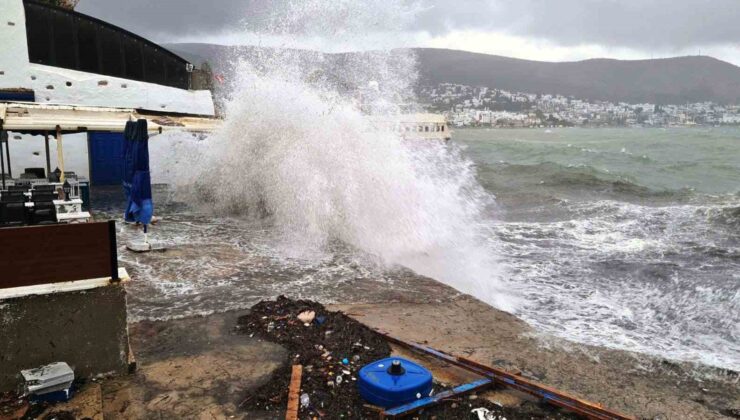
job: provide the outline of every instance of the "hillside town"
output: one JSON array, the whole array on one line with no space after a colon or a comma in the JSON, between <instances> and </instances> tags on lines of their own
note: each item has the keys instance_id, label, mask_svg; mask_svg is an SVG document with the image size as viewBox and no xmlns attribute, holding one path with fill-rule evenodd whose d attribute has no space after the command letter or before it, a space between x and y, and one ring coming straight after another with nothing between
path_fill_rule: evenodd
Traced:
<instances>
[{"instance_id":1,"label":"hillside town","mask_svg":"<svg viewBox=\"0 0 740 420\"><path fill-rule=\"evenodd\" d=\"M568 126L601 127L618 126L655 127L709 125L740 125L740 105L721 105L709 102L667 105L647 103L635 104L592 101L558 95L511 92L506 90L449 83L442 83L436 86L427 86L420 89L420 96L428 109L445 114L449 122L458 127L475 126L510 128Z\"/></svg>"}]
</instances>

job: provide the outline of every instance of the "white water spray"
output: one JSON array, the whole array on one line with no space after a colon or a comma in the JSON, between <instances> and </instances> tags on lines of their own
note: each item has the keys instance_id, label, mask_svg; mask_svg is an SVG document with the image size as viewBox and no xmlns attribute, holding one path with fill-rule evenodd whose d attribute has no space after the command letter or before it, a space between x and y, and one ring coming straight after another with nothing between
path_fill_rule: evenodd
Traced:
<instances>
[{"instance_id":1,"label":"white water spray","mask_svg":"<svg viewBox=\"0 0 740 420\"><path fill-rule=\"evenodd\" d=\"M497 260L485 242L490 235L484 213L493 200L476 181L474 166L452 146L436 143L406 142L393 132L375 129L367 112L382 112L385 118L393 119L399 101L410 102L417 72L413 55L406 51L376 51L338 57L287 50L264 50L247 60L235 60L233 81L222 130L205 140L194 143L191 139L175 142L175 158L164 163L169 181L218 214L266 218L292 248L306 251L305 256L339 242L390 265L403 265L509 311L514 302L501 291ZM332 28L321 35L363 38L362 30L397 30L409 15L397 1L313 1L292 5L271 29L296 36L316 35L318 28ZM370 95L357 94L369 85L376 87ZM155 165L155 175L165 176Z\"/></svg>"}]
</instances>

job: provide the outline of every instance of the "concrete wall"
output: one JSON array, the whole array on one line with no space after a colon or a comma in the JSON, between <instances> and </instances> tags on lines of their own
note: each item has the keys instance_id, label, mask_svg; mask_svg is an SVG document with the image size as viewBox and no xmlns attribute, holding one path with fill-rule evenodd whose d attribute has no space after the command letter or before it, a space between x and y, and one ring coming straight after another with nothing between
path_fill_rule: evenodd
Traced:
<instances>
[{"instance_id":1,"label":"concrete wall","mask_svg":"<svg viewBox=\"0 0 740 420\"><path fill-rule=\"evenodd\" d=\"M14 389L21 384L18 374L21 369L33 368L53 362L62 361L67 363L74 369L76 377L88 377L103 373L126 373L128 369L129 346L128 342L125 288L121 285L110 285L80 292L71 292L29 296L4 300L0 300L0 392Z\"/></svg>"},{"instance_id":2,"label":"concrete wall","mask_svg":"<svg viewBox=\"0 0 740 420\"><path fill-rule=\"evenodd\" d=\"M211 93L207 91L191 91L149 83L30 63L26 35L25 14L22 0L0 0L0 38L2 45L0 49L0 89L12 89L21 88L30 89L35 92L36 102L52 104L69 104L144 109L156 111L196 114L213 116L215 111Z\"/></svg>"}]
</instances>

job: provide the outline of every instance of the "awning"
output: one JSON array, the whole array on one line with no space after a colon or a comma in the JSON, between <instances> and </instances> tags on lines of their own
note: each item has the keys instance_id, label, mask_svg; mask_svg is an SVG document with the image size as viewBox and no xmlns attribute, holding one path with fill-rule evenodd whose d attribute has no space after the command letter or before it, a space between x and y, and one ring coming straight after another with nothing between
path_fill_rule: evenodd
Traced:
<instances>
[{"instance_id":1,"label":"awning","mask_svg":"<svg viewBox=\"0 0 740 420\"><path fill-rule=\"evenodd\" d=\"M59 127L62 132L80 132L89 131L124 132L127 121L146 119L148 123L148 132L153 133L160 133L170 131L205 132L211 132L217 129L222 123L221 119L206 117L163 113L155 114L133 109L81 106L57 105L26 103L1 103L0 108L0 118L3 130L28 133L48 131L53 132Z\"/></svg>"}]
</instances>

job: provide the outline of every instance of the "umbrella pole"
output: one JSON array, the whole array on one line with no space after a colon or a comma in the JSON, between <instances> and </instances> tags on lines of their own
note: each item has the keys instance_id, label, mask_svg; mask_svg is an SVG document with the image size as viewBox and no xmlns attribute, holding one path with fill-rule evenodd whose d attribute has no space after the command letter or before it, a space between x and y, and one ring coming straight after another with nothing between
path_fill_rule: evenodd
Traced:
<instances>
[{"instance_id":1,"label":"umbrella pole","mask_svg":"<svg viewBox=\"0 0 740 420\"><path fill-rule=\"evenodd\" d=\"M44 133L45 145L46 171L47 180L50 179L51 175L50 151L49 144L49 132L45 131Z\"/></svg>"},{"instance_id":2,"label":"umbrella pole","mask_svg":"<svg viewBox=\"0 0 740 420\"><path fill-rule=\"evenodd\" d=\"M59 182L64 183L65 179L65 171L64 162L63 147L61 130L60 126L57 126L56 136L57 144L57 150L58 166L61 172Z\"/></svg>"},{"instance_id":3,"label":"umbrella pole","mask_svg":"<svg viewBox=\"0 0 740 420\"><path fill-rule=\"evenodd\" d=\"M11 165L11 161L9 147L9 136L6 130L5 141L5 148L8 171L9 178L13 178Z\"/></svg>"},{"instance_id":4,"label":"umbrella pole","mask_svg":"<svg viewBox=\"0 0 740 420\"><path fill-rule=\"evenodd\" d=\"M2 153L2 140L6 132L1 130L0 135L0 175L2 178L2 188L4 191L6 187L5 166L4 156Z\"/></svg>"}]
</instances>

